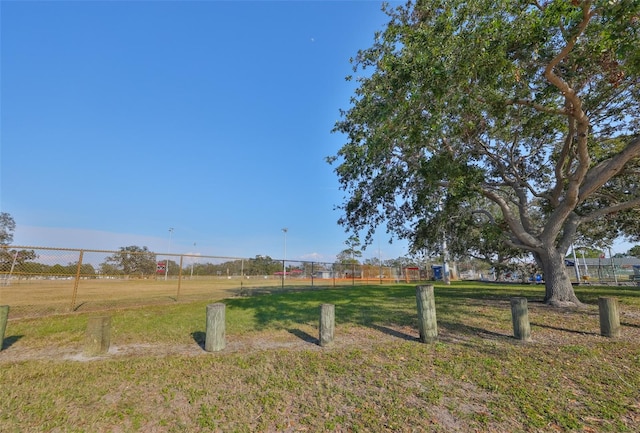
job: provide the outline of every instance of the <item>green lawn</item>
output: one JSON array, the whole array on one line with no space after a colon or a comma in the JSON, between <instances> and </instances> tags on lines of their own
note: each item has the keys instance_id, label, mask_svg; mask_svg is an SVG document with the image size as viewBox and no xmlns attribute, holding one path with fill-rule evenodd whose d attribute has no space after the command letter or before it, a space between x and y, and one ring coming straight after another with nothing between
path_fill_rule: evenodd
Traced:
<instances>
[{"instance_id":1,"label":"green lawn","mask_svg":"<svg viewBox=\"0 0 640 433\"><path fill-rule=\"evenodd\" d=\"M112 311L111 353L103 357L87 358L81 354L88 315L81 314L35 319L9 320L0 362L0 432L51 431L156 431L161 432L206 431L433 431L437 432L640 431L640 288L623 287L579 287L576 293L588 306L580 310L557 310L542 305L543 287L460 283L435 287L439 342L424 345L417 341L415 285L372 285L333 289L289 291L223 300L227 307L227 349L213 354L203 351L206 304L218 300ZM599 335L597 297L616 296L620 302L622 338L610 340ZM533 341L525 344L512 339L509 297L527 296ZM320 304L336 304L336 339L334 347L320 348L317 343Z\"/></svg>"}]
</instances>

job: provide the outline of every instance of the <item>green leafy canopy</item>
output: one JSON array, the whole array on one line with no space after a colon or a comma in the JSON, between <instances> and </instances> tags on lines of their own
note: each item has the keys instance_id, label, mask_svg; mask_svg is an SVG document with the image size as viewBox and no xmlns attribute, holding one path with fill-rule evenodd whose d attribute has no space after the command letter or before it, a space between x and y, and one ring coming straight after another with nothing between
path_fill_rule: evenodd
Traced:
<instances>
[{"instance_id":1,"label":"green leafy canopy","mask_svg":"<svg viewBox=\"0 0 640 433\"><path fill-rule=\"evenodd\" d=\"M578 235L588 238L604 235L593 227L607 227L607 236L640 235L640 191L637 184L640 171L640 2L629 0L607 1L506 1L495 0L449 1L423 0L393 9L384 7L391 20L370 48L361 50L353 61L359 88L333 130L346 136L346 144L330 160L347 195L340 224L355 232L366 231L365 244L379 225L386 224L389 232L411 240L414 248L436 245L442 236L463 236L469 219L459 217L478 206L495 214L488 223L500 228L503 240L508 246L532 253L541 265L560 264L565 252ZM438 230L416 230L420 227L438 228L438 222L449 221L447 233L432 234ZM477 248L478 238L471 237L469 248Z\"/></svg>"}]
</instances>

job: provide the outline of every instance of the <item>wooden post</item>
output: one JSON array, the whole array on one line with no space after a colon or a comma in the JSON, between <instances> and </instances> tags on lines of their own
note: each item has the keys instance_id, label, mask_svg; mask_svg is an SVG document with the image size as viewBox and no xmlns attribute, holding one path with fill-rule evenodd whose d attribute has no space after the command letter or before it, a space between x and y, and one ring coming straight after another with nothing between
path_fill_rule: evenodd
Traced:
<instances>
[{"instance_id":1,"label":"wooden post","mask_svg":"<svg viewBox=\"0 0 640 433\"><path fill-rule=\"evenodd\" d=\"M4 305L0 306L0 351L2 350L7 322L8 321L9 307L8 305Z\"/></svg>"},{"instance_id":2,"label":"wooden post","mask_svg":"<svg viewBox=\"0 0 640 433\"><path fill-rule=\"evenodd\" d=\"M424 343L434 342L438 336L436 315L434 289L434 285L420 285L416 287L416 294L418 318L418 324L420 337L420 341Z\"/></svg>"},{"instance_id":3,"label":"wooden post","mask_svg":"<svg viewBox=\"0 0 640 433\"><path fill-rule=\"evenodd\" d=\"M598 301L599 307L599 314L601 335L606 337L617 338L621 336L621 329L618 308L618 302L617 298L609 297L599 297Z\"/></svg>"},{"instance_id":4,"label":"wooden post","mask_svg":"<svg viewBox=\"0 0 640 433\"><path fill-rule=\"evenodd\" d=\"M110 344L111 324L111 317L107 316L98 316L94 317L89 317L85 337L85 343L84 352L86 355L93 356L103 354L108 352Z\"/></svg>"},{"instance_id":5,"label":"wooden post","mask_svg":"<svg viewBox=\"0 0 640 433\"><path fill-rule=\"evenodd\" d=\"M528 315L527 299L523 297L515 297L510 299L512 317L513 329L515 338L524 341L531 341L531 330Z\"/></svg>"},{"instance_id":6,"label":"wooden post","mask_svg":"<svg viewBox=\"0 0 640 433\"><path fill-rule=\"evenodd\" d=\"M320 310L319 340L320 346L325 347L333 344L334 339L335 325L335 306L331 304L322 304Z\"/></svg>"},{"instance_id":7,"label":"wooden post","mask_svg":"<svg viewBox=\"0 0 640 433\"><path fill-rule=\"evenodd\" d=\"M226 332L225 327L225 304L221 303L216 303L207 305L206 316L206 325L205 350L209 352L220 351L225 348L225 336Z\"/></svg>"}]
</instances>

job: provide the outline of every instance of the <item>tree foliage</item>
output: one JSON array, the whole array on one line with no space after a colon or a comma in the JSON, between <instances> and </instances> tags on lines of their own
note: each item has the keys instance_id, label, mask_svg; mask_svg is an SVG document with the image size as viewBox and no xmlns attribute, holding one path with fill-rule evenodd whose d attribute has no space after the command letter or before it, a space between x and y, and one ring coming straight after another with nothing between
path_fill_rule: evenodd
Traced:
<instances>
[{"instance_id":1,"label":"tree foliage","mask_svg":"<svg viewBox=\"0 0 640 433\"><path fill-rule=\"evenodd\" d=\"M601 257L604 253L604 251L599 249L593 248L584 247L580 247L575 249L576 256L587 258L597 258ZM574 255L571 255L567 254L567 258L572 259Z\"/></svg>"},{"instance_id":2,"label":"tree foliage","mask_svg":"<svg viewBox=\"0 0 640 433\"><path fill-rule=\"evenodd\" d=\"M144 276L153 275L156 271L157 264L156 259L156 254L148 250L146 246L143 247L135 246L120 247L119 251L107 257L101 267L101 271L106 274L118 274Z\"/></svg>"},{"instance_id":3,"label":"tree foliage","mask_svg":"<svg viewBox=\"0 0 640 433\"><path fill-rule=\"evenodd\" d=\"M345 242L346 248L341 251L336 257L338 263L345 264L358 264L360 263L358 259L362 257L361 243L359 237L352 235Z\"/></svg>"},{"instance_id":4,"label":"tree foliage","mask_svg":"<svg viewBox=\"0 0 640 433\"><path fill-rule=\"evenodd\" d=\"M12 216L8 213L4 212L0 212L0 245L10 245L13 241L13 233L15 229L16 225L14 220Z\"/></svg>"},{"instance_id":5,"label":"tree foliage","mask_svg":"<svg viewBox=\"0 0 640 433\"><path fill-rule=\"evenodd\" d=\"M283 262L275 260L268 256L257 255L254 259L252 259L247 263L247 267L245 271L245 275L271 275L278 272L282 272L283 268Z\"/></svg>"},{"instance_id":6,"label":"tree foliage","mask_svg":"<svg viewBox=\"0 0 640 433\"><path fill-rule=\"evenodd\" d=\"M36 259L37 256L34 250L22 250L10 249L6 246L0 247L0 271L4 273L12 273L10 272L20 273L24 271L26 267L25 264L27 264L31 261Z\"/></svg>"},{"instance_id":7,"label":"tree foliage","mask_svg":"<svg viewBox=\"0 0 640 433\"><path fill-rule=\"evenodd\" d=\"M390 22L371 47L360 51L353 61L359 87L334 130L344 134L348 141L329 162L337 164L336 171L343 189L348 192L340 222L352 231L366 231L369 242L376 227L386 222L387 230L411 241L415 249L433 241L425 233L439 234L446 227L446 235L465 239L476 211L487 211L486 203L498 210L498 218L491 213L475 239L495 239L496 243L532 254L545 273L546 301L553 304L578 303L563 265L563 258L576 236L637 236L640 232L640 135L640 2L632 0L599 1L426 0L387 10Z\"/></svg>"},{"instance_id":8,"label":"tree foliage","mask_svg":"<svg viewBox=\"0 0 640 433\"><path fill-rule=\"evenodd\" d=\"M634 257L639 258L640 260L640 245L635 245L635 246L631 248L628 252L628 255Z\"/></svg>"}]
</instances>

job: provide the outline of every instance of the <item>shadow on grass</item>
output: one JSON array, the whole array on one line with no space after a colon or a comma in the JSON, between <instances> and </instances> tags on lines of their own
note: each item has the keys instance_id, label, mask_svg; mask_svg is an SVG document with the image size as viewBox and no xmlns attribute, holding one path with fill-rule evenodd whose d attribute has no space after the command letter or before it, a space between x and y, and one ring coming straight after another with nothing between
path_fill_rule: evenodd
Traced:
<instances>
[{"instance_id":1,"label":"shadow on grass","mask_svg":"<svg viewBox=\"0 0 640 433\"><path fill-rule=\"evenodd\" d=\"M88 303L85 301L86 302L82 302L77 305L73 308L73 311L78 311L84 306L86 306L84 305Z\"/></svg>"},{"instance_id":2,"label":"shadow on grass","mask_svg":"<svg viewBox=\"0 0 640 433\"><path fill-rule=\"evenodd\" d=\"M306 288L288 288L284 290L240 298L225 300L231 314L232 310L243 310L251 314L256 330L271 329L287 330L305 341L317 340L295 329L298 324L317 324L322 304L335 304L336 324L350 324L369 327L402 339L415 339L415 337L398 332L395 328L406 326L415 328L417 318L415 285L369 285L314 289ZM490 331L481 327L472 327L464 325L466 315L471 314L490 320L495 320L496 309L510 310L509 298L524 296L534 304L543 307L544 285L510 285L473 282L459 282L446 286L435 285L436 308L440 325L452 331L488 338L513 338L513 336ZM589 287L589 296L582 296L597 301L598 297L621 289L608 287ZM535 323L534 326L545 326L551 329L584 334L588 333ZM476 308L470 313L469 307L487 303L487 311ZM629 289L623 288L617 295L624 296L629 293L636 294Z\"/></svg>"},{"instance_id":3,"label":"shadow on grass","mask_svg":"<svg viewBox=\"0 0 640 433\"><path fill-rule=\"evenodd\" d=\"M191 335L195 342L204 350L205 346L206 337L206 333L201 331L196 331L191 334Z\"/></svg>"},{"instance_id":4,"label":"shadow on grass","mask_svg":"<svg viewBox=\"0 0 640 433\"><path fill-rule=\"evenodd\" d=\"M362 325L391 323L404 324L411 324L411 312L415 307L415 289L407 286L392 287L386 286L358 286L335 289L309 289L274 293L267 295L257 295L245 298L229 299L225 301L230 310L239 309L252 311L258 329L270 328L283 329L290 329L297 324L318 324L321 304L335 304L336 318L336 323L348 323Z\"/></svg>"},{"instance_id":5,"label":"shadow on grass","mask_svg":"<svg viewBox=\"0 0 640 433\"><path fill-rule=\"evenodd\" d=\"M530 325L532 326L536 326L549 329L560 331L577 334L582 335L599 335L598 333L592 332L588 332L577 330L571 329L552 326L539 323L531 322Z\"/></svg>"},{"instance_id":6,"label":"shadow on grass","mask_svg":"<svg viewBox=\"0 0 640 433\"><path fill-rule=\"evenodd\" d=\"M578 286L574 288L576 294L581 301L588 304L593 304L598 305L598 297L614 297L619 296L628 298L640 298L640 288L631 286ZM636 299L633 300L637 302Z\"/></svg>"},{"instance_id":7,"label":"shadow on grass","mask_svg":"<svg viewBox=\"0 0 640 433\"><path fill-rule=\"evenodd\" d=\"M439 321L438 324L439 327L449 332L454 332L463 334L474 335L482 338L499 339L514 339L513 335L509 334L495 332L487 330L483 328L476 327L462 324L461 323L445 321Z\"/></svg>"},{"instance_id":8,"label":"shadow on grass","mask_svg":"<svg viewBox=\"0 0 640 433\"><path fill-rule=\"evenodd\" d=\"M8 349L10 347L18 341L24 336L22 335L14 335L4 338L4 339L1 345L0 350Z\"/></svg>"},{"instance_id":9,"label":"shadow on grass","mask_svg":"<svg viewBox=\"0 0 640 433\"><path fill-rule=\"evenodd\" d=\"M388 335L404 340L409 341L419 341L419 338L412 335L401 332L385 326L376 325L375 324L368 325L373 329L377 330Z\"/></svg>"},{"instance_id":10,"label":"shadow on grass","mask_svg":"<svg viewBox=\"0 0 640 433\"><path fill-rule=\"evenodd\" d=\"M319 345L319 339L299 329L291 328L293 329L288 329L287 331L292 334L304 341L312 344Z\"/></svg>"}]
</instances>

